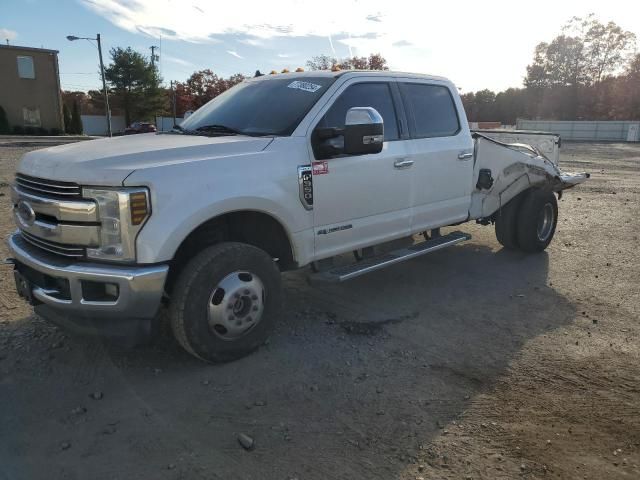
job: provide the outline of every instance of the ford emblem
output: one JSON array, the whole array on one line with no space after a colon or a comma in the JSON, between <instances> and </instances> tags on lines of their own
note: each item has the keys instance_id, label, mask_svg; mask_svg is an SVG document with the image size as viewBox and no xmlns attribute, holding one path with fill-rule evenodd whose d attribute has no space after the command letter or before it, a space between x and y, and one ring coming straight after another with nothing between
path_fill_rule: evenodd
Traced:
<instances>
[{"instance_id":1,"label":"ford emblem","mask_svg":"<svg viewBox=\"0 0 640 480\"><path fill-rule=\"evenodd\" d=\"M28 226L32 226L36 219L36 214L34 210L28 202L22 200L17 203L17 214L19 218L24 224Z\"/></svg>"}]
</instances>

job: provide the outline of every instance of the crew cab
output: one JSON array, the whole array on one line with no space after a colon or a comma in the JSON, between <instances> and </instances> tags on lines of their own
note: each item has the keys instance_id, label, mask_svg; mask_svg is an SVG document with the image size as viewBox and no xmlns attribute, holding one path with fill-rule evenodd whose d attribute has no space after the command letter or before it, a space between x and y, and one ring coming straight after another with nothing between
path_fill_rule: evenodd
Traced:
<instances>
[{"instance_id":1,"label":"crew cab","mask_svg":"<svg viewBox=\"0 0 640 480\"><path fill-rule=\"evenodd\" d=\"M495 226L497 239L504 247L534 253L545 249L554 235L557 219L557 194L586 180L588 173L563 174L554 158L549 158L534 146L492 138L490 133L470 132L458 91L452 82L440 77L395 72L345 71L288 73L252 78L217 96L169 133L154 133L77 143L29 152L21 159L12 190L13 212L18 230L8 238L18 292L32 303L39 315L75 330L137 340L149 336L157 325L160 306L166 303L174 336L187 351L205 361L228 361L245 355L263 344L279 314L282 299L280 272L310 266L311 283L339 282L467 240L470 235L456 231L441 235L440 228L472 221ZM354 251L353 263L342 261Z\"/></svg>"}]
</instances>

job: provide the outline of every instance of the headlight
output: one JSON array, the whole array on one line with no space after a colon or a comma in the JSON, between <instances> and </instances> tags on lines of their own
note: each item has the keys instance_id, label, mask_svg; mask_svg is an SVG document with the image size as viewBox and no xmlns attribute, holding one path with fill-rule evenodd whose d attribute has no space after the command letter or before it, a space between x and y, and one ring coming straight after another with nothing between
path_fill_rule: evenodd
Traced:
<instances>
[{"instance_id":1,"label":"headlight","mask_svg":"<svg viewBox=\"0 0 640 480\"><path fill-rule=\"evenodd\" d=\"M100 223L100 245L96 248L87 248L87 257L96 259L114 261L136 261L135 243L137 235L150 213L149 195L147 188L124 188L118 189L96 188L83 188L83 197L96 200L98 211L98 216Z\"/></svg>"}]
</instances>

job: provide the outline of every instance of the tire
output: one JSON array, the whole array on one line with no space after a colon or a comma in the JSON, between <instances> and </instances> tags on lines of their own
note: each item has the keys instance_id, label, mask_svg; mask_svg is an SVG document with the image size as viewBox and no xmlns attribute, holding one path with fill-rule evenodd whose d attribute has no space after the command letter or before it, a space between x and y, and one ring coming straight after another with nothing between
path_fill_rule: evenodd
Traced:
<instances>
[{"instance_id":1,"label":"tire","mask_svg":"<svg viewBox=\"0 0 640 480\"><path fill-rule=\"evenodd\" d=\"M265 252L255 247L241 243L227 242L208 247L191 259L181 272L175 286L169 310L173 334L180 345L191 354L206 362L227 362L246 356L265 342L280 312L282 298L280 273L273 259Z\"/></svg>"},{"instance_id":2,"label":"tire","mask_svg":"<svg viewBox=\"0 0 640 480\"><path fill-rule=\"evenodd\" d=\"M554 235L557 223L558 209L556 195L551 191L536 189L531 189L524 198L520 207L518 216L517 233L518 243L522 251L532 253L543 251L550 243Z\"/></svg>"},{"instance_id":3,"label":"tire","mask_svg":"<svg viewBox=\"0 0 640 480\"><path fill-rule=\"evenodd\" d=\"M496 213L495 222L495 232L498 242L506 248L514 250L519 249L518 236L517 227L518 229L518 220L520 207L523 199L522 195L517 195Z\"/></svg>"}]
</instances>

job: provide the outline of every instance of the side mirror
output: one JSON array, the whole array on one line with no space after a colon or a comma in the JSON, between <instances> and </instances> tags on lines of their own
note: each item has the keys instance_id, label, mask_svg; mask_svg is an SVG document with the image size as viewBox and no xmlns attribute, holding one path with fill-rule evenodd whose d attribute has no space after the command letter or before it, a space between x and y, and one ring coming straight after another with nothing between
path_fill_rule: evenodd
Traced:
<instances>
[{"instance_id":1,"label":"side mirror","mask_svg":"<svg viewBox=\"0 0 640 480\"><path fill-rule=\"evenodd\" d=\"M345 120L344 137L344 153L350 155L359 155L379 153L383 149L384 133L384 128L383 119L376 109L369 107L353 107L347 111Z\"/></svg>"}]
</instances>

